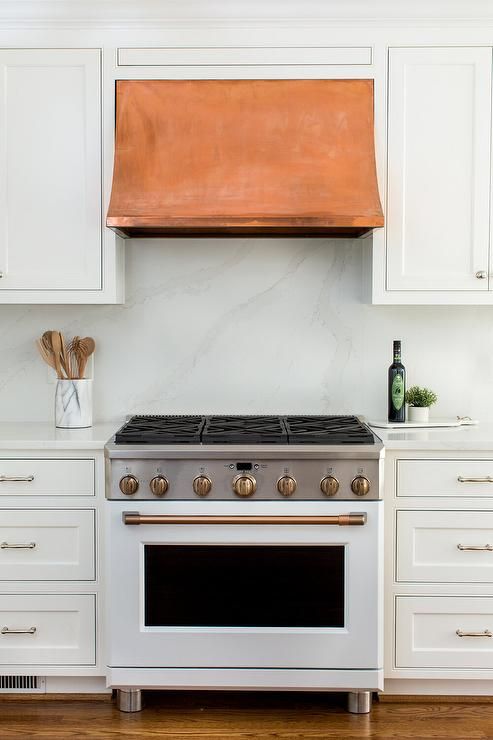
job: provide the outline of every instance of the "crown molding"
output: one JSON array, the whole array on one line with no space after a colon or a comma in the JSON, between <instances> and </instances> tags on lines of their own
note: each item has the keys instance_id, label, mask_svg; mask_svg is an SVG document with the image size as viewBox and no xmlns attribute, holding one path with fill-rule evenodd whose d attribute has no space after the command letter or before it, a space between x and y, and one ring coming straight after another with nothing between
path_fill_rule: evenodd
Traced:
<instances>
[{"instance_id":1,"label":"crown molding","mask_svg":"<svg viewBox=\"0 0 493 740\"><path fill-rule=\"evenodd\" d=\"M104 0L0 0L0 28L36 28L55 29L86 27L109 28L140 28L160 30L170 28L270 26L283 27L324 25L337 26L352 24L359 26L403 25L441 27L474 26L493 22L493 3L488 0Z\"/></svg>"}]
</instances>

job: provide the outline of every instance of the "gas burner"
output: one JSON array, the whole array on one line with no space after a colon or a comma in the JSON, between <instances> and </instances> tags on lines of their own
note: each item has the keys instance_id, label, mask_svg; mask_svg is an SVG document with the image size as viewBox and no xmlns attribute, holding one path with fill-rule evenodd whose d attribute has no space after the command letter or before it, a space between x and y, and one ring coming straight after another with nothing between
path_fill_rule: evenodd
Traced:
<instances>
[{"instance_id":1,"label":"gas burner","mask_svg":"<svg viewBox=\"0 0 493 740\"><path fill-rule=\"evenodd\" d=\"M355 416L287 416L285 420L289 444L374 444L374 437L370 429Z\"/></svg>"},{"instance_id":2,"label":"gas burner","mask_svg":"<svg viewBox=\"0 0 493 740\"><path fill-rule=\"evenodd\" d=\"M231 444L256 445L366 445L375 443L375 438L370 429L355 416L253 416L208 416L150 415L132 417L115 435L115 444L199 445Z\"/></svg>"},{"instance_id":3,"label":"gas burner","mask_svg":"<svg viewBox=\"0 0 493 740\"><path fill-rule=\"evenodd\" d=\"M131 417L115 434L115 444L199 444L201 440L201 432L204 422L204 416L182 416L140 415Z\"/></svg>"},{"instance_id":4,"label":"gas burner","mask_svg":"<svg viewBox=\"0 0 493 740\"><path fill-rule=\"evenodd\" d=\"M288 439L282 416L212 416L206 418L201 441L206 444L288 444Z\"/></svg>"}]
</instances>

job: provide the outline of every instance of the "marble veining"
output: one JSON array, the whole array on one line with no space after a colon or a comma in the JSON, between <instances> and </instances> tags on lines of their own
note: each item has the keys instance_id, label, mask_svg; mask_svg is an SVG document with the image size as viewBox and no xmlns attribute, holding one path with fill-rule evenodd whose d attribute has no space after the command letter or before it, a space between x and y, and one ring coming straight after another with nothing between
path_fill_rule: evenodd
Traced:
<instances>
[{"instance_id":1,"label":"marble veining","mask_svg":"<svg viewBox=\"0 0 493 740\"><path fill-rule=\"evenodd\" d=\"M86 428L92 426L92 379L78 379L74 380L64 379L59 379L56 384L55 397L55 427L65 429L75 429Z\"/></svg>"},{"instance_id":2,"label":"marble veining","mask_svg":"<svg viewBox=\"0 0 493 740\"><path fill-rule=\"evenodd\" d=\"M436 416L470 415L483 421L493 417L493 306L383 307L366 304L370 275L363 274L363 250L371 249L371 240L282 239L127 240L126 244L127 300L124 306L0 306L0 421L52 421L56 380L37 355L33 340L47 329L60 329L66 334L92 335L97 343L94 370L94 419L108 421L119 420L127 413L357 413L376 418L386 415L386 371L391 359L392 339L403 340L403 357L411 383L431 386L439 394Z\"/></svg>"}]
</instances>

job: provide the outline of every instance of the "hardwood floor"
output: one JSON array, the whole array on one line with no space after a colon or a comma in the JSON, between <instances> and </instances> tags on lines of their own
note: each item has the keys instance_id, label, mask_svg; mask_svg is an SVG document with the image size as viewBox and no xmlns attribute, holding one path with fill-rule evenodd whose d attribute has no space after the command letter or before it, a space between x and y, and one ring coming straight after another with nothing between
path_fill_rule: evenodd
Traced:
<instances>
[{"instance_id":1,"label":"hardwood floor","mask_svg":"<svg viewBox=\"0 0 493 740\"><path fill-rule=\"evenodd\" d=\"M371 715L350 715L344 711L344 696L316 694L240 693L218 693L214 692L184 693L146 693L146 708L142 713L121 714L110 701L48 701L36 700L12 701L0 698L0 740L13 740L87 738L125 738L136 740L159 738L166 740L288 740L340 738L346 740L365 738L456 740L493 739L493 703L374 703Z\"/></svg>"}]
</instances>

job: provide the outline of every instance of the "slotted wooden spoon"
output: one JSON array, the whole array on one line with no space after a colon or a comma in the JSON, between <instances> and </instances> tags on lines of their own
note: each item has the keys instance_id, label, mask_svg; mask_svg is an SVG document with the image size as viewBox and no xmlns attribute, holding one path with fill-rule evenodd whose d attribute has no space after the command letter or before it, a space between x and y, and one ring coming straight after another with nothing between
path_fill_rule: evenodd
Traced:
<instances>
[{"instance_id":1,"label":"slotted wooden spoon","mask_svg":"<svg viewBox=\"0 0 493 740\"><path fill-rule=\"evenodd\" d=\"M79 367L79 376L81 379L84 378L86 366L89 358L95 351L95 340L91 337L86 337L79 340L79 348L81 359Z\"/></svg>"}]
</instances>

